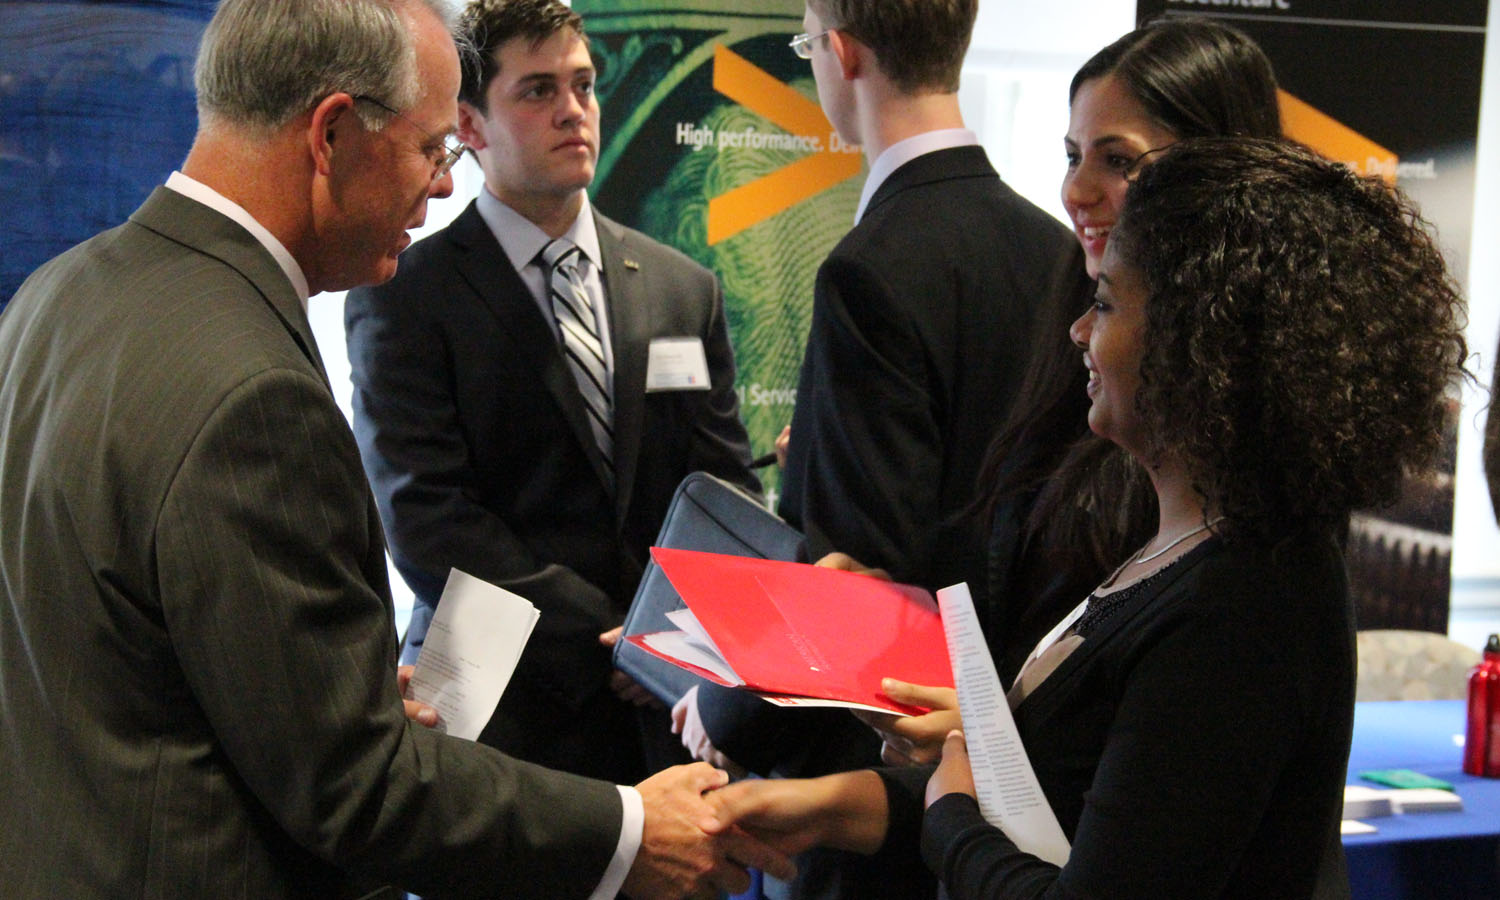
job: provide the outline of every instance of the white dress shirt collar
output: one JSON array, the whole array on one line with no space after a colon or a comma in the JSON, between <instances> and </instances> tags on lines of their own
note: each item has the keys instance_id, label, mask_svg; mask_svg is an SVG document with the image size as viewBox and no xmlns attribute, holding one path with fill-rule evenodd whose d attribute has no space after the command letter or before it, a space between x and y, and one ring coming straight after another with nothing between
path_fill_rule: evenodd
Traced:
<instances>
[{"instance_id":1,"label":"white dress shirt collar","mask_svg":"<svg viewBox=\"0 0 1500 900\"><path fill-rule=\"evenodd\" d=\"M905 139L889 146L873 162L863 188L855 217L856 224L861 220L872 197L889 176L903 165L920 156L940 150L979 144L977 136L972 130L961 128L929 131Z\"/></svg>"},{"instance_id":2,"label":"white dress shirt collar","mask_svg":"<svg viewBox=\"0 0 1500 900\"><path fill-rule=\"evenodd\" d=\"M521 272L532 263L551 238L536 225L496 197L486 186L481 189L476 203L479 214L488 226L516 271ZM603 264L596 227L586 192L577 218L563 235L580 248L591 263L602 273Z\"/></svg>"},{"instance_id":3,"label":"white dress shirt collar","mask_svg":"<svg viewBox=\"0 0 1500 900\"><path fill-rule=\"evenodd\" d=\"M310 295L309 286L301 267L279 240L242 207L213 189L178 171L173 171L166 182L165 187L217 211L243 227L268 251L288 278L305 311Z\"/></svg>"},{"instance_id":4,"label":"white dress shirt collar","mask_svg":"<svg viewBox=\"0 0 1500 900\"><path fill-rule=\"evenodd\" d=\"M546 282L546 270L538 256L551 238L537 226L484 188L477 198L476 205L479 213L535 302L554 337L558 336L558 328ZM603 262L595 220L585 194L578 216L563 235L581 249L586 260L578 266L584 288L594 307L596 332L599 337L607 372L613 375L614 366L609 299L605 293Z\"/></svg>"}]
</instances>

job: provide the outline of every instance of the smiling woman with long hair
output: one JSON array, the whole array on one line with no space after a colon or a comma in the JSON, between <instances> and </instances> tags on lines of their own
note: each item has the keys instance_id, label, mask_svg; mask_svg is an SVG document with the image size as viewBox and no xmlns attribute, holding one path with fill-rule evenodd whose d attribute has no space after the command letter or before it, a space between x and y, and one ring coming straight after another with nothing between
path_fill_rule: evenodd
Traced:
<instances>
[{"instance_id":1,"label":"smiling woman with long hair","mask_svg":"<svg viewBox=\"0 0 1500 900\"><path fill-rule=\"evenodd\" d=\"M1068 88L1069 124L1061 143L1066 164L1060 195L1077 240L1076 252L1060 260L1039 323L1042 336L1033 349L1022 389L988 447L978 481L982 494L970 510L990 527L985 559L968 578L983 629L1003 682L1009 685L1037 641L1090 590L1151 534L1156 524L1155 496L1140 466L1116 445L1087 431L1085 377L1067 333L1067 325L1093 302L1099 263L1123 205L1128 173L1151 161L1158 151L1182 139L1209 137L1280 137L1277 85L1269 59L1249 36L1228 25L1206 19L1175 17L1144 24L1098 51L1077 70ZM956 726L956 700L950 689L892 683L888 689L895 699L933 710L924 716L866 718L885 740L885 761L934 762L948 730Z\"/></svg>"},{"instance_id":2,"label":"smiling woman with long hair","mask_svg":"<svg viewBox=\"0 0 1500 900\"><path fill-rule=\"evenodd\" d=\"M939 768L847 773L810 781L737 783L718 798L742 823L792 844L819 842L867 852L917 847L954 899L1023 897L1303 897L1346 894L1338 825L1352 719L1355 665L1352 616L1337 533L1350 509L1390 502L1404 470L1424 464L1439 447L1444 391L1464 375L1460 297L1421 219L1401 194L1287 141L1199 138L1166 150L1133 181L1100 263L1097 302L1070 329L1089 379L1089 428L1129 453L1147 472L1159 507L1155 533L1083 601L1053 642L1032 654L1010 694L1016 722L1041 786L1073 849L1061 869L1025 853L979 816L962 735L949 736Z\"/></svg>"}]
</instances>

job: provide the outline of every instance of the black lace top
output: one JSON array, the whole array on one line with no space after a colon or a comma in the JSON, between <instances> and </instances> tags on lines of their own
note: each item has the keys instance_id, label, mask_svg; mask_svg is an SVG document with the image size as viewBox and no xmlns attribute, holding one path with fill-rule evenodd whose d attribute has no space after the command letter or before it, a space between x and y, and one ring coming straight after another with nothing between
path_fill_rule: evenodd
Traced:
<instances>
[{"instance_id":1,"label":"black lace top","mask_svg":"<svg viewBox=\"0 0 1500 900\"><path fill-rule=\"evenodd\" d=\"M1180 562L1189 554L1183 553L1150 575L1120 589L1101 596L1096 592L1089 596L1087 609L1070 630L1087 639L1094 630Z\"/></svg>"}]
</instances>

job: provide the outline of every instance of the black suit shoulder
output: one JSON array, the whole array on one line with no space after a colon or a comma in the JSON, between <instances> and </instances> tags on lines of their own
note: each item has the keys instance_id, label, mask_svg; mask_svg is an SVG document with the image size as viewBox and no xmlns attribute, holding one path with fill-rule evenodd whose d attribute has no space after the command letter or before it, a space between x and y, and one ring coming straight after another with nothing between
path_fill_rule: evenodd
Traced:
<instances>
[{"instance_id":1,"label":"black suit shoulder","mask_svg":"<svg viewBox=\"0 0 1500 900\"><path fill-rule=\"evenodd\" d=\"M1049 266L1070 247L1071 236L1057 220L1003 182L978 147L963 147L926 154L897 169L877 191L860 222L838 244L829 259L852 258L910 280L933 276L910 262L936 259L986 272L1012 270L1046 276Z\"/></svg>"},{"instance_id":2,"label":"black suit shoulder","mask_svg":"<svg viewBox=\"0 0 1500 900\"><path fill-rule=\"evenodd\" d=\"M811 330L801 376L781 512L808 534L811 556L839 549L904 580L935 587L975 577L981 540L969 525L952 525L963 533L955 545L939 530L973 499L982 454L1021 386L1049 279L1072 239L1057 221L1004 185L979 147L960 147L924 154L897 168L875 192L860 222L839 243L818 271ZM899 498L876 485L909 484Z\"/></svg>"},{"instance_id":3,"label":"black suit shoulder","mask_svg":"<svg viewBox=\"0 0 1500 900\"><path fill-rule=\"evenodd\" d=\"M401 254L395 275L383 284L355 287L348 292L345 303L346 327L352 318L373 309L409 320L419 318L439 320L455 293L449 286L459 277L458 261L472 254L484 254L489 265L499 261L513 272L500 247L479 215L472 201L459 216L443 228L415 242ZM421 298L420 302L413 304L412 298ZM397 303L413 308L398 308Z\"/></svg>"},{"instance_id":4,"label":"black suit shoulder","mask_svg":"<svg viewBox=\"0 0 1500 900\"><path fill-rule=\"evenodd\" d=\"M601 232L601 239L605 234L619 242L622 250L642 256L654 258L663 264L677 266L708 278L715 278L713 272L683 252L640 231L609 218L596 210L594 215Z\"/></svg>"}]
</instances>

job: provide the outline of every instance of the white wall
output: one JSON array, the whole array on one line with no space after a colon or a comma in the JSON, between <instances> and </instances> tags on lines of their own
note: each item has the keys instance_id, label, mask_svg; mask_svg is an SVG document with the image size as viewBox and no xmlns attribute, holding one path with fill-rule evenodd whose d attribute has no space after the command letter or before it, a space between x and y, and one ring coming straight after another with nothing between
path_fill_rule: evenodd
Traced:
<instances>
[{"instance_id":1,"label":"white wall","mask_svg":"<svg viewBox=\"0 0 1500 900\"><path fill-rule=\"evenodd\" d=\"M1459 437L1453 559L1453 611L1449 634L1478 648L1487 633L1500 631L1500 538L1481 466L1484 414L1490 398L1486 389L1466 389ZM1491 0L1488 13L1489 32L1485 55L1485 78L1481 104L1476 180L1475 217L1469 275L1470 299L1468 336L1473 358L1472 369L1482 377L1487 387L1495 382L1497 336L1500 332L1500 230L1500 0Z\"/></svg>"},{"instance_id":2,"label":"white wall","mask_svg":"<svg viewBox=\"0 0 1500 900\"><path fill-rule=\"evenodd\" d=\"M1062 138L1067 126L1066 88L1073 73L1089 55L1134 26L1134 0L983 0L967 63L961 99L969 125L977 131L1004 179L1034 202L1063 219L1057 191L1063 168ZM1477 647L1489 631L1500 630L1500 539L1479 462L1486 391L1467 390L1461 425L1453 561L1454 581L1452 635ZM1500 248L1500 40L1491 39L1487 46L1476 187L1474 248ZM1472 366L1490 384L1500 319L1500 252L1473 252L1469 280L1471 287L1470 342L1475 354ZM333 382L347 413L348 369L342 331L341 295L324 295L311 302L313 324ZM477 192L481 183L477 167L466 158L455 171L457 184L453 198L431 204L427 224L418 236L447 224ZM411 602L404 585L393 572L393 588L400 604ZM1490 0L1491 27L1500 32L1500 0Z\"/></svg>"},{"instance_id":3,"label":"white wall","mask_svg":"<svg viewBox=\"0 0 1500 900\"><path fill-rule=\"evenodd\" d=\"M1067 87L1075 71L1090 55L1134 26L1134 0L1054 0L1046 4L1014 0L983 0L966 62L960 99L967 122L979 135L1001 175L1012 187L1065 222L1058 186L1064 170L1063 138L1068 124Z\"/></svg>"}]
</instances>

